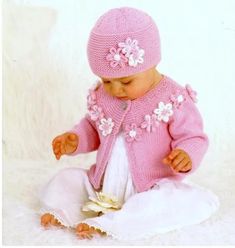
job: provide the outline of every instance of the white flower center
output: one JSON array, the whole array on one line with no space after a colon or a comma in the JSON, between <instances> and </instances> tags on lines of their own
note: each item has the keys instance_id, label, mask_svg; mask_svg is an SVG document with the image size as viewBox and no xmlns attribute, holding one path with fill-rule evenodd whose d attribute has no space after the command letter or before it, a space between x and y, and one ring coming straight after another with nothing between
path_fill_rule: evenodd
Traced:
<instances>
[{"instance_id":1,"label":"white flower center","mask_svg":"<svg viewBox=\"0 0 235 248\"><path fill-rule=\"evenodd\" d=\"M177 98L177 99L179 103L182 102L184 101L182 100L184 100L182 95L179 95Z\"/></svg>"},{"instance_id":2,"label":"white flower center","mask_svg":"<svg viewBox=\"0 0 235 248\"><path fill-rule=\"evenodd\" d=\"M134 137L136 136L136 131L135 130L131 130L129 133L129 136L133 138Z\"/></svg>"},{"instance_id":3,"label":"white flower center","mask_svg":"<svg viewBox=\"0 0 235 248\"><path fill-rule=\"evenodd\" d=\"M120 57L121 58L119 54L115 54L114 57L115 62L116 61L120 61Z\"/></svg>"}]
</instances>

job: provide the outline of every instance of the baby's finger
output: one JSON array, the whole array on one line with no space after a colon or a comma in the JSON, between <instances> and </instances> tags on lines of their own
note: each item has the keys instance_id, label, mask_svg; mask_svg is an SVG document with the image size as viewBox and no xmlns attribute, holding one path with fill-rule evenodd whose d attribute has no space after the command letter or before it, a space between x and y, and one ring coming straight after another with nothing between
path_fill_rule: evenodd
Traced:
<instances>
[{"instance_id":1,"label":"baby's finger","mask_svg":"<svg viewBox=\"0 0 235 248\"><path fill-rule=\"evenodd\" d=\"M55 155L57 160L59 160L61 156L61 153L60 152Z\"/></svg>"},{"instance_id":2,"label":"baby's finger","mask_svg":"<svg viewBox=\"0 0 235 248\"><path fill-rule=\"evenodd\" d=\"M53 147L57 142L61 142L61 136L58 136L54 138L52 142Z\"/></svg>"},{"instance_id":3,"label":"baby's finger","mask_svg":"<svg viewBox=\"0 0 235 248\"><path fill-rule=\"evenodd\" d=\"M184 154L180 153L173 159L172 164L172 168L174 168L174 169L178 166L181 161L183 161L184 157L185 158Z\"/></svg>"},{"instance_id":4,"label":"baby's finger","mask_svg":"<svg viewBox=\"0 0 235 248\"><path fill-rule=\"evenodd\" d=\"M52 145L53 151L56 147L56 143L53 142Z\"/></svg>"},{"instance_id":5,"label":"baby's finger","mask_svg":"<svg viewBox=\"0 0 235 248\"><path fill-rule=\"evenodd\" d=\"M56 141L53 145L53 149L54 148L60 147L61 142L60 141Z\"/></svg>"},{"instance_id":6,"label":"baby's finger","mask_svg":"<svg viewBox=\"0 0 235 248\"><path fill-rule=\"evenodd\" d=\"M62 142L60 146L60 148L61 154L65 154L66 153L65 144Z\"/></svg>"},{"instance_id":7,"label":"baby's finger","mask_svg":"<svg viewBox=\"0 0 235 248\"><path fill-rule=\"evenodd\" d=\"M191 170L192 166L191 167L191 162L189 162L180 170L183 172L187 172Z\"/></svg>"},{"instance_id":8,"label":"baby's finger","mask_svg":"<svg viewBox=\"0 0 235 248\"><path fill-rule=\"evenodd\" d=\"M58 154L60 151L61 150L60 147L56 147L53 151L54 151L54 154Z\"/></svg>"},{"instance_id":9,"label":"baby's finger","mask_svg":"<svg viewBox=\"0 0 235 248\"><path fill-rule=\"evenodd\" d=\"M173 169L177 172L178 172L182 170L189 162L190 161L186 158L185 158Z\"/></svg>"},{"instance_id":10,"label":"baby's finger","mask_svg":"<svg viewBox=\"0 0 235 248\"><path fill-rule=\"evenodd\" d=\"M78 143L77 141L69 141L69 143L68 141L66 145L72 147L77 147ZM67 150L67 149L66 148L66 150Z\"/></svg>"},{"instance_id":11,"label":"baby's finger","mask_svg":"<svg viewBox=\"0 0 235 248\"><path fill-rule=\"evenodd\" d=\"M77 138L76 134L70 133L68 136L68 140L71 141L76 141L77 139Z\"/></svg>"},{"instance_id":12,"label":"baby's finger","mask_svg":"<svg viewBox=\"0 0 235 248\"><path fill-rule=\"evenodd\" d=\"M52 146L54 147L56 143L56 138L54 138L52 142Z\"/></svg>"},{"instance_id":13,"label":"baby's finger","mask_svg":"<svg viewBox=\"0 0 235 248\"><path fill-rule=\"evenodd\" d=\"M66 140L66 142L69 146L76 147L77 147L78 143L78 139L76 135L74 134L70 134ZM73 136L73 138L70 137Z\"/></svg>"},{"instance_id":14,"label":"baby's finger","mask_svg":"<svg viewBox=\"0 0 235 248\"><path fill-rule=\"evenodd\" d=\"M53 149L54 153L58 153L60 150L60 144L62 143L58 142L54 144L56 145L53 146Z\"/></svg>"},{"instance_id":15,"label":"baby's finger","mask_svg":"<svg viewBox=\"0 0 235 248\"><path fill-rule=\"evenodd\" d=\"M168 156L169 159L173 160L181 151L179 149L175 149L172 151L171 152Z\"/></svg>"}]
</instances>

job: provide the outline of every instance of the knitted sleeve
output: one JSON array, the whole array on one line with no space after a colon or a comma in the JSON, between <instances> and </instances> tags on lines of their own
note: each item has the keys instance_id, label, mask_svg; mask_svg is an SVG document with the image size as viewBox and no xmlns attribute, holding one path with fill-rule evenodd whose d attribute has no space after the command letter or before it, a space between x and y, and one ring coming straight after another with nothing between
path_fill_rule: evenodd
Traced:
<instances>
[{"instance_id":1,"label":"knitted sleeve","mask_svg":"<svg viewBox=\"0 0 235 248\"><path fill-rule=\"evenodd\" d=\"M184 150L190 157L192 161L192 169L188 173L193 173L198 167L203 157L207 150L208 146L208 139L207 135L203 131L203 122L200 114L197 108L191 98L187 95L185 100L180 107L175 109L171 120L169 123L169 132L172 137L171 148L174 149L176 148Z\"/></svg>"},{"instance_id":2,"label":"knitted sleeve","mask_svg":"<svg viewBox=\"0 0 235 248\"><path fill-rule=\"evenodd\" d=\"M76 155L80 153L86 153L91 152L97 150L100 144L100 141L98 133L95 126L94 122L90 120L88 113L82 120L69 131L70 132L74 133L79 136L79 141L78 148L71 154L69 155Z\"/></svg>"}]
</instances>

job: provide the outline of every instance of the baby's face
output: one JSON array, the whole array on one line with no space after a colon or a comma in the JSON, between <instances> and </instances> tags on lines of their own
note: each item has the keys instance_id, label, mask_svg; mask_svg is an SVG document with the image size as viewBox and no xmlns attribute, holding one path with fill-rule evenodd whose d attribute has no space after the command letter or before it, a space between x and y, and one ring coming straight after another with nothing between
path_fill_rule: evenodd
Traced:
<instances>
[{"instance_id":1,"label":"baby's face","mask_svg":"<svg viewBox=\"0 0 235 248\"><path fill-rule=\"evenodd\" d=\"M152 89L157 82L157 75L158 73L154 67L150 69L143 72L126 77L120 78L101 78L103 82L105 91L112 96L116 97L123 100L133 100L142 96L146 93L151 89Z\"/></svg>"}]
</instances>

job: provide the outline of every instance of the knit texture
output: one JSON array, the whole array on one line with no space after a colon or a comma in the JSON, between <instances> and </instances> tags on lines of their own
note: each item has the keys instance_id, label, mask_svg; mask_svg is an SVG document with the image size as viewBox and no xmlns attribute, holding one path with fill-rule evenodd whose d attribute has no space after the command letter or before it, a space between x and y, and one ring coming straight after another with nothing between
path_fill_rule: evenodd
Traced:
<instances>
[{"instance_id":1,"label":"knit texture","mask_svg":"<svg viewBox=\"0 0 235 248\"><path fill-rule=\"evenodd\" d=\"M123 77L138 73L146 70L157 65L160 61L161 57L160 40L158 29L155 23L151 17L143 11L127 7L111 9L100 17L91 31L87 48L88 60L93 73L101 77L112 78Z\"/></svg>"},{"instance_id":2,"label":"knit texture","mask_svg":"<svg viewBox=\"0 0 235 248\"><path fill-rule=\"evenodd\" d=\"M208 147L208 139L206 135L203 131L203 124L201 116L190 96L184 88L165 75L162 80L156 86L141 97L134 100L125 101L128 107L123 108L123 100L111 96L106 93L102 84L95 92L96 103L103 111L106 118L111 118L114 124L112 131L109 135L104 136L100 128L100 123L91 119L91 116L87 114L70 132L77 134L80 140L78 148L72 155L98 150L97 155L96 164L92 165L88 173L89 179L95 189L100 189L106 165L109 160L112 150L113 145L119 132L126 134L125 127L135 124L138 126L143 122L145 116L151 114L153 110L158 106L159 102L168 103L171 96L177 94L184 95L184 100L178 108L174 108L173 113L170 117L168 122L161 121L159 125L154 132L149 132L142 130L139 140L131 140L126 139L125 146L127 150L129 165L133 181L138 192L146 191L153 186L160 178L171 177L178 180L182 180L185 176L194 172L198 167ZM173 171L169 166L162 163L162 159L176 148L182 149L188 153L192 161L192 170L186 173L178 173Z\"/></svg>"}]
</instances>

